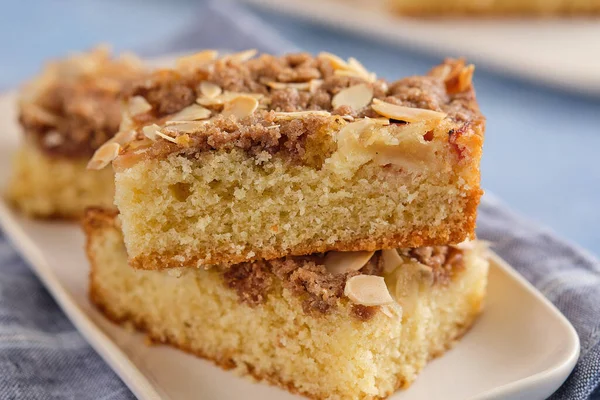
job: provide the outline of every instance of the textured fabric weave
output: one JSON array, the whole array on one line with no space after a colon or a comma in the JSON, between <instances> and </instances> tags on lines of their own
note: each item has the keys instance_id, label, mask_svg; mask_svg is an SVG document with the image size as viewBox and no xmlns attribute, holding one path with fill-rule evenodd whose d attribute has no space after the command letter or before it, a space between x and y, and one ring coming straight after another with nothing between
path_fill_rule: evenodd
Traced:
<instances>
[{"instance_id":1,"label":"textured fabric weave","mask_svg":"<svg viewBox=\"0 0 600 400\"><path fill-rule=\"evenodd\" d=\"M91 348L68 320L39 281L7 242L4 236L0 236L0 399L129 399L134 397L121 381ZM598 384L600 380L600 263L583 250L561 240L551 233L510 212L492 196L485 196L480 208L478 230L479 237L494 243L493 249L520 272L560 309L576 328L581 340L581 356L573 374L551 399L571 400L600 399ZM178 37L141 49L144 53L153 55L199 48L224 48L239 50L253 47L263 51L278 53L296 50L293 45L284 41L266 25L233 4L221 0L204 5L194 27L184 32Z\"/></svg>"}]
</instances>

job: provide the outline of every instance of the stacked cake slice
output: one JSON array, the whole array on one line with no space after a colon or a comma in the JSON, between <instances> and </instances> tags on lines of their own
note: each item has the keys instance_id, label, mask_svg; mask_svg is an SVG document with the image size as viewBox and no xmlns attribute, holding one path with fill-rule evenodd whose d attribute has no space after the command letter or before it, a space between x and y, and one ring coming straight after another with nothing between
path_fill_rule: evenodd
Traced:
<instances>
[{"instance_id":1,"label":"stacked cake slice","mask_svg":"<svg viewBox=\"0 0 600 400\"><path fill-rule=\"evenodd\" d=\"M80 218L88 206L112 207L114 195L114 177L111 171L94 171L86 170L87 161L98 148L118 131L121 118L120 94L127 83L145 73L140 61L133 55L124 55L112 60L107 48L99 47L89 52L75 55L66 59L49 63L40 75L27 84L23 89L19 101L19 120L24 132L23 144L15 159L13 175L7 193L9 200L27 215L45 218Z\"/></svg>"},{"instance_id":2,"label":"stacked cake slice","mask_svg":"<svg viewBox=\"0 0 600 400\"><path fill-rule=\"evenodd\" d=\"M405 78L391 83L378 79L355 59L343 60L331 54L273 56L244 52L220 57L212 50L179 59L175 69L159 71L129 86L124 96L128 99L119 133L97 151L88 166L98 170L112 162L115 173L115 202L120 212L89 208L84 221L91 269L90 298L111 320L132 322L156 341L167 343L290 390L316 399L382 398L410 384L429 359L440 355L467 331L482 308L487 276L485 250L474 238L475 213L480 198L479 169L484 126L471 83L473 67L450 59L425 76Z\"/></svg>"}]
</instances>

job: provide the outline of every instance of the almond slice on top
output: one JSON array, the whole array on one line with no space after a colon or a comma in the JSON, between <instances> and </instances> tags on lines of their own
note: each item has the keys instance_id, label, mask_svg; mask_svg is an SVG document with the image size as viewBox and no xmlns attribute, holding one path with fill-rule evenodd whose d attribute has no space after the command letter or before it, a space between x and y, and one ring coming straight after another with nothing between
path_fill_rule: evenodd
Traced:
<instances>
[{"instance_id":1,"label":"almond slice on top","mask_svg":"<svg viewBox=\"0 0 600 400\"><path fill-rule=\"evenodd\" d=\"M384 102L378 99L373 99L372 109L384 117L396 120L410 122L415 122L433 120L441 120L446 117L447 114L431 110L402 106L390 103Z\"/></svg>"},{"instance_id":2,"label":"almond slice on top","mask_svg":"<svg viewBox=\"0 0 600 400\"><path fill-rule=\"evenodd\" d=\"M282 112L274 112L273 115L274 119L288 119L301 118L307 116L332 116L328 111L320 110L306 110L304 111Z\"/></svg>"},{"instance_id":3,"label":"almond slice on top","mask_svg":"<svg viewBox=\"0 0 600 400\"><path fill-rule=\"evenodd\" d=\"M188 56L181 57L176 60L176 65L177 69L189 71L199 68L213 61L217 58L218 52L215 50L204 50Z\"/></svg>"},{"instance_id":4,"label":"almond slice on top","mask_svg":"<svg viewBox=\"0 0 600 400\"><path fill-rule=\"evenodd\" d=\"M332 100L332 107L335 109L341 106L350 106L353 110L357 111L365 107L370 104L373 98L373 90L368 84L358 84L342 90L335 95Z\"/></svg>"},{"instance_id":5,"label":"almond slice on top","mask_svg":"<svg viewBox=\"0 0 600 400\"><path fill-rule=\"evenodd\" d=\"M348 69L349 67L347 62L345 61L340 57L334 54L326 52L322 52L317 56L320 58L326 59L330 62L334 69Z\"/></svg>"},{"instance_id":6,"label":"almond slice on top","mask_svg":"<svg viewBox=\"0 0 600 400\"><path fill-rule=\"evenodd\" d=\"M394 303L383 277L372 275L357 275L348 279L345 286L344 293L353 303L369 306L376 306Z\"/></svg>"},{"instance_id":7,"label":"almond slice on top","mask_svg":"<svg viewBox=\"0 0 600 400\"><path fill-rule=\"evenodd\" d=\"M395 270L399 266L403 263L403 260L396 249L384 249L382 251L383 265L383 269L385 273L389 273Z\"/></svg>"},{"instance_id":8,"label":"almond slice on top","mask_svg":"<svg viewBox=\"0 0 600 400\"><path fill-rule=\"evenodd\" d=\"M189 106L172 115L167 122L168 123L183 121L187 122L192 121L200 120L209 118L211 114L210 110L197 104L193 104Z\"/></svg>"},{"instance_id":9,"label":"almond slice on top","mask_svg":"<svg viewBox=\"0 0 600 400\"><path fill-rule=\"evenodd\" d=\"M87 169L95 170L99 170L104 168L118 156L120 151L121 147L118 143L113 142L109 142L100 147L94 154L92 158L87 165Z\"/></svg>"},{"instance_id":10,"label":"almond slice on top","mask_svg":"<svg viewBox=\"0 0 600 400\"><path fill-rule=\"evenodd\" d=\"M218 85L212 82L206 81L202 81L199 86L200 93L204 96L210 98L214 98L222 94L222 88Z\"/></svg>"},{"instance_id":11,"label":"almond slice on top","mask_svg":"<svg viewBox=\"0 0 600 400\"><path fill-rule=\"evenodd\" d=\"M325 267L329 272L334 274L343 273L351 271L358 271L370 260L374 253L374 251L361 251L347 252L329 251L324 258L324 263Z\"/></svg>"},{"instance_id":12,"label":"almond slice on top","mask_svg":"<svg viewBox=\"0 0 600 400\"><path fill-rule=\"evenodd\" d=\"M160 137L171 142L176 143L176 139L172 137L167 135L161 131L162 128L156 124L154 124L143 127L142 130L145 136L153 141L157 141L157 137Z\"/></svg>"},{"instance_id":13,"label":"almond slice on top","mask_svg":"<svg viewBox=\"0 0 600 400\"><path fill-rule=\"evenodd\" d=\"M127 109L130 115L133 116L146 113L152 109L152 106L148 102L143 96L134 96L127 102Z\"/></svg>"},{"instance_id":14,"label":"almond slice on top","mask_svg":"<svg viewBox=\"0 0 600 400\"><path fill-rule=\"evenodd\" d=\"M240 119L252 115L257 108L259 104L258 100L254 97L242 95L233 99L225 104L222 113L224 117L234 116L235 118Z\"/></svg>"}]
</instances>

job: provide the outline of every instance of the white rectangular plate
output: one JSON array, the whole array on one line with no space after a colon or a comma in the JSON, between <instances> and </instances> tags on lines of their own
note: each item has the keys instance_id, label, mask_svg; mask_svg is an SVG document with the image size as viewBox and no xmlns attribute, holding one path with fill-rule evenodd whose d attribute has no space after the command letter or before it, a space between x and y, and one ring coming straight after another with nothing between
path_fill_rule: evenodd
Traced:
<instances>
[{"instance_id":1,"label":"white rectangular plate","mask_svg":"<svg viewBox=\"0 0 600 400\"><path fill-rule=\"evenodd\" d=\"M543 399L559 387L574 367L579 353L579 341L574 329L558 310L502 260L493 256L486 311L471 330L455 348L429 365L410 389L396 394L391 398L400 400L447 399ZM89 342L140 399L259 399L264 400L297 398L277 388L251 382L219 369L208 362L166 346L146 346L141 334L128 331L107 321L87 300L88 264L84 254L84 237L77 224L29 220L17 214L2 201L0 205L0 222L6 234L25 258L71 320ZM10 169L10 157L18 144L19 135L14 107L15 97L13 93L0 98L0 186L5 188Z\"/></svg>"},{"instance_id":2,"label":"white rectangular plate","mask_svg":"<svg viewBox=\"0 0 600 400\"><path fill-rule=\"evenodd\" d=\"M471 61L484 65L499 71L546 83L553 86L600 96L600 46L596 45L600 34L600 17L536 18L480 17L420 18L403 16L390 11L383 0L246 0L250 3L370 37L429 51L442 57L450 55L467 57Z\"/></svg>"}]
</instances>

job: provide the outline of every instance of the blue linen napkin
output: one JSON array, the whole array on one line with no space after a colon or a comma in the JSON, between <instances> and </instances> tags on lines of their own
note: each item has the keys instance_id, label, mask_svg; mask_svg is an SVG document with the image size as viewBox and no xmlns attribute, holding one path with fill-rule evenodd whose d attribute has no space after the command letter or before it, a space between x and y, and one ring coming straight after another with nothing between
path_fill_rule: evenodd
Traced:
<instances>
[{"instance_id":1,"label":"blue linen napkin","mask_svg":"<svg viewBox=\"0 0 600 400\"><path fill-rule=\"evenodd\" d=\"M40 282L2 235L0 239L0 399L134 399L133 395L115 374L85 341L61 311ZM569 380L551 397L557 400L600 399L600 262L581 249L558 238L551 232L532 223L513 213L492 196L485 196L479 210L478 231L479 237L494 243L494 250L520 272L560 309L576 328L581 340L581 357ZM142 50L147 56L199 48L226 48L234 50L253 48L268 52L279 53L296 50L295 46L282 40L276 32L238 6L224 1L214 1L203 6L193 27L180 35Z\"/></svg>"}]
</instances>

